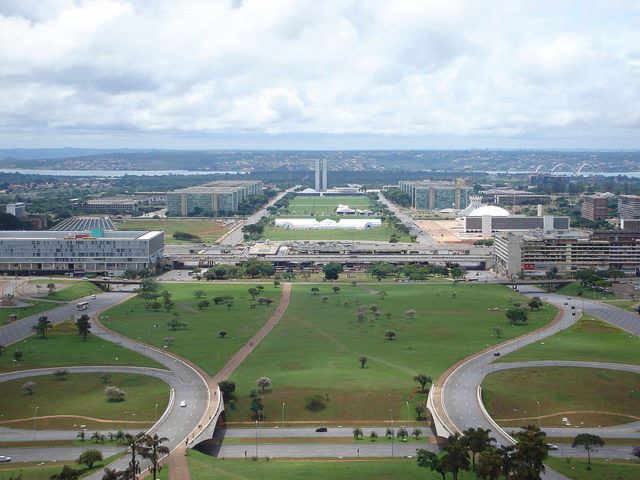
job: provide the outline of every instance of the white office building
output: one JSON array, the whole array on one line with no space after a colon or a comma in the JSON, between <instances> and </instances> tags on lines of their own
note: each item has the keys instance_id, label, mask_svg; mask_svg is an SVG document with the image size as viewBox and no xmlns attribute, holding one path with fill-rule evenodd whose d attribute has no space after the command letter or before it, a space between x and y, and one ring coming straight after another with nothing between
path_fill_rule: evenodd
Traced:
<instances>
[{"instance_id":1,"label":"white office building","mask_svg":"<svg viewBox=\"0 0 640 480\"><path fill-rule=\"evenodd\" d=\"M19 219L23 219L26 215L26 208L25 203L19 202L15 203L11 203L6 205L6 213L13 215Z\"/></svg>"},{"instance_id":2,"label":"white office building","mask_svg":"<svg viewBox=\"0 0 640 480\"><path fill-rule=\"evenodd\" d=\"M164 245L164 231L109 231L95 230L86 232L72 231L0 231L0 272L11 273L48 273L52 274L69 273L94 273L100 275L120 275L126 270L153 269L163 257Z\"/></svg>"},{"instance_id":3,"label":"white office building","mask_svg":"<svg viewBox=\"0 0 640 480\"><path fill-rule=\"evenodd\" d=\"M315 165L315 190L318 192L327 192L327 159L317 159Z\"/></svg>"}]
</instances>

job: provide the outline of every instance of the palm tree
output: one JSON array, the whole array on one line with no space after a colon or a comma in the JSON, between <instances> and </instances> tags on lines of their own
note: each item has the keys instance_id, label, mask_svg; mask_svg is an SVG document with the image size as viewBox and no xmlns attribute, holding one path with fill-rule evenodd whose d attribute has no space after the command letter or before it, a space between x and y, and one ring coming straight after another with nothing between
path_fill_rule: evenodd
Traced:
<instances>
[{"instance_id":1,"label":"palm tree","mask_svg":"<svg viewBox=\"0 0 640 480\"><path fill-rule=\"evenodd\" d=\"M141 443L146 434L140 433L133 435L127 433L125 435L123 444L127 446L130 450L131 460L128 467L128 473L126 473L124 478L127 479L130 477L135 478L137 472L139 467L139 462L136 458L138 454L141 454L142 448Z\"/></svg>"},{"instance_id":2,"label":"palm tree","mask_svg":"<svg viewBox=\"0 0 640 480\"><path fill-rule=\"evenodd\" d=\"M97 431L92 433L90 439L96 442L97 443L99 442L101 438L101 434Z\"/></svg>"},{"instance_id":3,"label":"palm tree","mask_svg":"<svg viewBox=\"0 0 640 480\"><path fill-rule=\"evenodd\" d=\"M159 462L161 458L170 453L170 449L162 444L170 440L166 437L160 437L156 434L152 435L154 436L146 435L142 438L142 446L141 455L152 462L151 471L153 475L153 480L156 480L159 466Z\"/></svg>"},{"instance_id":4,"label":"palm tree","mask_svg":"<svg viewBox=\"0 0 640 480\"><path fill-rule=\"evenodd\" d=\"M548 455L548 445L546 439L546 433L542 431L535 425L529 425L514 434L514 438L517 440L513 457L516 462L515 467L518 478L538 478L541 473L545 472L544 461Z\"/></svg>"},{"instance_id":5,"label":"palm tree","mask_svg":"<svg viewBox=\"0 0 640 480\"><path fill-rule=\"evenodd\" d=\"M491 430L479 427L477 428L469 428L463 432L463 441L471 453L472 467L475 470L475 463L476 455L489 447L496 440L490 436Z\"/></svg>"},{"instance_id":6,"label":"palm tree","mask_svg":"<svg viewBox=\"0 0 640 480\"><path fill-rule=\"evenodd\" d=\"M79 431L76 437L77 438L84 442L85 440L85 432L83 431Z\"/></svg>"},{"instance_id":7,"label":"palm tree","mask_svg":"<svg viewBox=\"0 0 640 480\"><path fill-rule=\"evenodd\" d=\"M453 476L453 480L457 480L460 470L468 470L470 466L470 460L468 451L462 436L458 433L448 436L448 443L443 448L444 453L441 459L442 467L443 465L445 471L451 472Z\"/></svg>"},{"instance_id":8,"label":"palm tree","mask_svg":"<svg viewBox=\"0 0 640 480\"><path fill-rule=\"evenodd\" d=\"M123 479L124 475L124 472L117 471L113 469L106 468L102 477L102 480L119 480Z\"/></svg>"},{"instance_id":9,"label":"palm tree","mask_svg":"<svg viewBox=\"0 0 640 480\"><path fill-rule=\"evenodd\" d=\"M490 479L491 480L496 480L502 472L503 463L500 452L495 447L489 447L480 453L477 464L474 469L477 475L481 477L484 480Z\"/></svg>"},{"instance_id":10,"label":"palm tree","mask_svg":"<svg viewBox=\"0 0 640 480\"><path fill-rule=\"evenodd\" d=\"M429 385L433 383L433 379L429 376L424 374L418 374L413 377L414 381L418 382L420 385L422 394L423 393L425 393L426 386L429 384Z\"/></svg>"},{"instance_id":11,"label":"palm tree","mask_svg":"<svg viewBox=\"0 0 640 480\"><path fill-rule=\"evenodd\" d=\"M46 336L47 331L51 328L52 324L48 319L48 317L43 315L44 316L39 317L38 322L37 324L36 324L32 327L34 331L41 335L42 338L45 338Z\"/></svg>"}]
</instances>

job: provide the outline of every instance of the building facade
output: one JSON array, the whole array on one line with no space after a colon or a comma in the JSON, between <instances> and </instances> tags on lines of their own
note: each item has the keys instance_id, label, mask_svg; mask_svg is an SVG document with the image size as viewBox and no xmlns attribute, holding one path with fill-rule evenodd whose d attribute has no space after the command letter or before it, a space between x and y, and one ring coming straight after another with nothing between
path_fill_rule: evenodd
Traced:
<instances>
[{"instance_id":1,"label":"building facade","mask_svg":"<svg viewBox=\"0 0 640 480\"><path fill-rule=\"evenodd\" d=\"M590 221L594 221L607 218L608 206L608 198L597 196L584 196L581 211L581 217Z\"/></svg>"},{"instance_id":2,"label":"building facade","mask_svg":"<svg viewBox=\"0 0 640 480\"><path fill-rule=\"evenodd\" d=\"M251 195L257 195L262 193L262 181L216 181L201 185L172 191L167 194L167 216L173 217L186 216L217 216L232 215L237 213L239 205Z\"/></svg>"},{"instance_id":3,"label":"building facade","mask_svg":"<svg viewBox=\"0 0 640 480\"><path fill-rule=\"evenodd\" d=\"M316 159L315 164L315 190L318 192L326 192L328 188L327 183L327 159Z\"/></svg>"},{"instance_id":4,"label":"building facade","mask_svg":"<svg viewBox=\"0 0 640 480\"><path fill-rule=\"evenodd\" d=\"M489 237L498 232L505 231L524 231L540 229L545 231L562 230L570 230L570 217L540 216L525 216L513 215L506 217L485 215L483 216L468 216L464 217L464 233L480 233L485 237Z\"/></svg>"},{"instance_id":5,"label":"building facade","mask_svg":"<svg viewBox=\"0 0 640 480\"><path fill-rule=\"evenodd\" d=\"M412 202L412 207L418 210L440 210L449 209L462 210L469 204L469 197L473 190L471 187L447 182L421 181L400 181L397 186L404 192L411 196Z\"/></svg>"},{"instance_id":6,"label":"building facade","mask_svg":"<svg viewBox=\"0 0 640 480\"><path fill-rule=\"evenodd\" d=\"M550 232L536 231L521 233L508 232L496 234L494 245L494 267L500 274L510 277L514 277L521 273L542 277L546 272L556 268L560 274L568 275L582 269L592 268L597 270L618 269L630 274L637 274L640 270L640 232L602 231L590 233L575 230Z\"/></svg>"},{"instance_id":7,"label":"building facade","mask_svg":"<svg viewBox=\"0 0 640 480\"><path fill-rule=\"evenodd\" d=\"M618 214L621 219L640 219L640 196L634 195L620 195L618 198Z\"/></svg>"},{"instance_id":8,"label":"building facade","mask_svg":"<svg viewBox=\"0 0 640 480\"><path fill-rule=\"evenodd\" d=\"M11 203L6 205L6 213L14 216L21 220L26 217L26 208L25 203L18 202L16 203Z\"/></svg>"},{"instance_id":9,"label":"building facade","mask_svg":"<svg viewBox=\"0 0 640 480\"><path fill-rule=\"evenodd\" d=\"M91 232L67 231L0 231L0 272L9 273L27 273L31 274L92 273L99 275L120 275L126 270L153 269L163 257L164 249L164 233L160 231L106 231L96 230Z\"/></svg>"}]
</instances>

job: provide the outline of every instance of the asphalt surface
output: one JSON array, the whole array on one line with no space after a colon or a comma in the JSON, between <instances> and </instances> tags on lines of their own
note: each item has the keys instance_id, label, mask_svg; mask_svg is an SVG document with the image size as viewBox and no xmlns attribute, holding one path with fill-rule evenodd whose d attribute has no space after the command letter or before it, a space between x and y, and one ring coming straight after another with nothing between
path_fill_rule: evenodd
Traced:
<instances>
[{"instance_id":1,"label":"asphalt surface","mask_svg":"<svg viewBox=\"0 0 640 480\"><path fill-rule=\"evenodd\" d=\"M327 437L353 437L353 427L327 427L327 432L321 433L315 431L315 427L301 428L295 428L287 427L283 428L258 428L258 436L261 438L314 438L321 439ZM256 434L256 428L233 428L229 429L219 430L225 438L253 438ZM388 426L361 427L364 437L369 438L371 431L375 431L379 436L383 437ZM420 427L423 433L423 438L433 438L429 429ZM399 421L395 423L394 430L404 425ZM405 426L410 434L414 426Z\"/></svg>"},{"instance_id":2,"label":"asphalt surface","mask_svg":"<svg viewBox=\"0 0 640 480\"><path fill-rule=\"evenodd\" d=\"M418 226L410 216L406 214L392 202L388 200L381 194L379 194L379 200L391 210L402 223L410 229L410 234L416 235L416 239L417 243L434 245L438 244L433 238Z\"/></svg>"},{"instance_id":3,"label":"asphalt surface","mask_svg":"<svg viewBox=\"0 0 640 480\"><path fill-rule=\"evenodd\" d=\"M0 451L0 454L11 457L12 463L19 462L70 461L77 459L85 449L94 448L100 450L103 454L104 458L123 452L123 448L119 447L103 446L98 445L87 442L87 447L63 447L29 448L5 448ZM102 478L102 471L99 476L95 478ZM92 476L82 478L92 478Z\"/></svg>"},{"instance_id":4,"label":"asphalt surface","mask_svg":"<svg viewBox=\"0 0 640 480\"><path fill-rule=\"evenodd\" d=\"M199 424L208 407L209 391L205 380L192 368L182 361L161 351L116 334L99 326L94 322L91 334L149 357L166 367L171 375L171 384L174 389L175 400L162 417L160 422L148 432L152 434L157 433L170 439L165 445L172 449L185 442L188 436ZM60 323L83 312L94 318L97 313L132 297L131 293L110 292L99 294L93 300L88 297L75 301L71 304L49 310L46 314L52 323ZM7 345L32 334L32 328L40 314L23 319L0 328L0 344ZM78 313L75 303L83 300L89 301L89 306L87 310ZM114 464L115 469L125 469L129 459L125 457ZM85 477L96 480L102 478L102 472ZM120 371L109 369L126 367L105 367L100 371ZM36 450L29 448L24 454L33 454ZM187 402L185 407L179 406L182 401ZM23 376L29 372L15 372ZM147 464L141 463L142 469L146 468ZM18 455L9 455L15 458L22 458ZM52 454L57 450L49 449ZM73 367L64 367L70 371ZM156 408L150 404L149 408Z\"/></svg>"},{"instance_id":5,"label":"asphalt surface","mask_svg":"<svg viewBox=\"0 0 640 480\"><path fill-rule=\"evenodd\" d=\"M257 444L257 457L302 458L337 458L378 457L392 457L392 448L391 444L372 443L365 438L362 444ZM224 445L219 449L218 458L245 458L245 451L248 457L256 456L256 445ZM393 447L393 457L400 457L415 456L417 449L426 449L434 452L438 452L438 446L431 444L411 444L395 443Z\"/></svg>"}]
</instances>

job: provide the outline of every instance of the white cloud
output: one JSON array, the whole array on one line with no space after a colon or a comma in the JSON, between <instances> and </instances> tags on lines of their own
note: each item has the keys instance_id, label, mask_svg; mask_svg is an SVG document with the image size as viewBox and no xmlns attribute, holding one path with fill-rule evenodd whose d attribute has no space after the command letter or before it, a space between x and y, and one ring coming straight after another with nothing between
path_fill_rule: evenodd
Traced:
<instances>
[{"instance_id":1,"label":"white cloud","mask_svg":"<svg viewBox=\"0 0 640 480\"><path fill-rule=\"evenodd\" d=\"M179 147L181 139L201 137L201 147L217 135L357 135L423 138L425 148L432 136L460 139L480 137L494 139L498 147L504 137L545 139L568 138L578 142L593 135L611 143L640 146L637 111L640 103L639 8L617 1L604 8L544 2L402 0L398 1L286 0L204 1L134 0L61 1L7 1L0 4L0 143L73 142L73 138L131 139L137 135L152 147L156 138L171 136Z\"/></svg>"}]
</instances>

